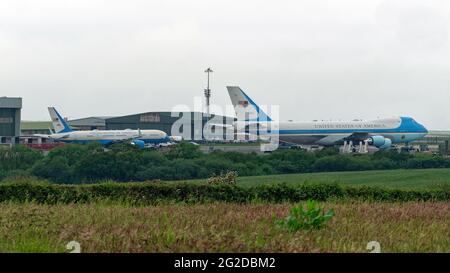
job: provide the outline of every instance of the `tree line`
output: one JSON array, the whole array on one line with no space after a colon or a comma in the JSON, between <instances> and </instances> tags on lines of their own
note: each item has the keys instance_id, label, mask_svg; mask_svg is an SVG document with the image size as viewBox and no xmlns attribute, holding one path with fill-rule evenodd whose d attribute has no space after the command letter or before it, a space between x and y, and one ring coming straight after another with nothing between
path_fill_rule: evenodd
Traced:
<instances>
[{"instance_id":1,"label":"tree line","mask_svg":"<svg viewBox=\"0 0 450 273\"><path fill-rule=\"evenodd\" d=\"M353 155L339 154L338 149L328 148L314 152L308 152L300 150L279 150L272 153L263 155L216 151L208 154L201 153L198 146L183 142L166 150L139 149L131 145L121 144L114 145L105 150L100 144L78 145L67 145L55 148L46 155L39 151L20 146L9 149L0 149L0 180L10 177L25 176L31 176L59 183L91 183L106 180L124 181L171 180L197 179L206 178L233 170L240 176L247 176L315 172L349 171L429 168L450 168L450 160L439 155L423 154L405 154L394 151L382 151L371 154L357 156Z\"/></svg>"}]
</instances>

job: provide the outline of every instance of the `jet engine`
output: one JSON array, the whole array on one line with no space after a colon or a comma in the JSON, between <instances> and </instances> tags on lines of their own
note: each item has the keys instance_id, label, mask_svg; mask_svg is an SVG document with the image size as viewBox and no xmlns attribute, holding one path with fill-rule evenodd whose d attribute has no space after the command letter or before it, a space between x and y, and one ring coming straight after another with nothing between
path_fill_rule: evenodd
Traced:
<instances>
[{"instance_id":1,"label":"jet engine","mask_svg":"<svg viewBox=\"0 0 450 273\"><path fill-rule=\"evenodd\" d=\"M133 145L137 146L139 148L145 148L145 142L141 140L134 140L130 143Z\"/></svg>"},{"instance_id":2,"label":"jet engine","mask_svg":"<svg viewBox=\"0 0 450 273\"><path fill-rule=\"evenodd\" d=\"M385 138L385 144L382 146L378 148L381 149L386 149L386 150L391 148L392 144L392 140L388 138Z\"/></svg>"},{"instance_id":3,"label":"jet engine","mask_svg":"<svg viewBox=\"0 0 450 273\"><path fill-rule=\"evenodd\" d=\"M377 135L371 137L367 140L368 144L372 145L380 149L387 149L391 148L392 142L392 140L388 138L386 138L382 136Z\"/></svg>"}]
</instances>

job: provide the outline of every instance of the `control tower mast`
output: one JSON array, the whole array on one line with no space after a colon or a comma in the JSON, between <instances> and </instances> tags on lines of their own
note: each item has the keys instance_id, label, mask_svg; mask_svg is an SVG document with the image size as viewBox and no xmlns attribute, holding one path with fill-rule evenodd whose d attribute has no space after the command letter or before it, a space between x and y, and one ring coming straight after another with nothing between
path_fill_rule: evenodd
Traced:
<instances>
[{"instance_id":1,"label":"control tower mast","mask_svg":"<svg viewBox=\"0 0 450 273\"><path fill-rule=\"evenodd\" d=\"M203 72L207 73L207 87L204 91L204 93L206 101L206 109L207 115L209 118L210 114L210 103L211 91L209 86L210 84L210 73L211 73L214 71L209 67Z\"/></svg>"}]
</instances>

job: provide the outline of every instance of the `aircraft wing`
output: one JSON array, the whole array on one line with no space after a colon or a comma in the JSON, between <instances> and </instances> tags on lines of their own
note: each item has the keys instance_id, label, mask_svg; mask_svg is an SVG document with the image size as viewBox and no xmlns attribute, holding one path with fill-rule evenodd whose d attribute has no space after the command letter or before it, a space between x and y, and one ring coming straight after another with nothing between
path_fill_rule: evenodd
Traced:
<instances>
[{"instance_id":1,"label":"aircraft wing","mask_svg":"<svg viewBox=\"0 0 450 273\"><path fill-rule=\"evenodd\" d=\"M366 132L354 132L349 136L344 139L344 140L349 141L362 141L367 140L370 136L370 134Z\"/></svg>"},{"instance_id":2,"label":"aircraft wing","mask_svg":"<svg viewBox=\"0 0 450 273\"><path fill-rule=\"evenodd\" d=\"M49 137L50 139L50 135L44 134L33 134L33 136L44 138L48 139Z\"/></svg>"},{"instance_id":3,"label":"aircraft wing","mask_svg":"<svg viewBox=\"0 0 450 273\"><path fill-rule=\"evenodd\" d=\"M351 133L337 134L329 135L317 141L317 144L326 145L331 145L343 143L345 141L352 141L354 142L363 141L369 138L370 134L366 132L355 132Z\"/></svg>"},{"instance_id":4,"label":"aircraft wing","mask_svg":"<svg viewBox=\"0 0 450 273\"><path fill-rule=\"evenodd\" d=\"M135 140L138 140L139 137L129 137L131 138L126 138L122 139L112 140L107 144L105 145L108 146L114 144L120 143L124 143L131 142Z\"/></svg>"}]
</instances>

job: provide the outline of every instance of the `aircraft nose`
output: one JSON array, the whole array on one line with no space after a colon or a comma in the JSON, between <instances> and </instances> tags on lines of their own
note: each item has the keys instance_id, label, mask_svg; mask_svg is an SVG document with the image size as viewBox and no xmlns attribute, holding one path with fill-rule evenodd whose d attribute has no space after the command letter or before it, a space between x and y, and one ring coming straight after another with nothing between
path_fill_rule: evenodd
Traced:
<instances>
[{"instance_id":1,"label":"aircraft nose","mask_svg":"<svg viewBox=\"0 0 450 273\"><path fill-rule=\"evenodd\" d=\"M417 126L419 130L420 131L424 133L428 133L428 129L423 125L420 123L419 123L416 121Z\"/></svg>"},{"instance_id":2,"label":"aircraft nose","mask_svg":"<svg viewBox=\"0 0 450 273\"><path fill-rule=\"evenodd\" d=\"M161 139L163 139L168 142L169 140L170 142L170 138L166 132L162 132L161 135Z\"/></svg>"},{"instance_id":3,"label":"aircraft nose","mask_svg":"<svg viewBox=\"0 0 450 273\"><path fill-rule=\"evenodd\" d=\"M424 133L429 133L428 129L424 126L422 125L421 125L423 129Z\"/></svg>"}]
</instances>

